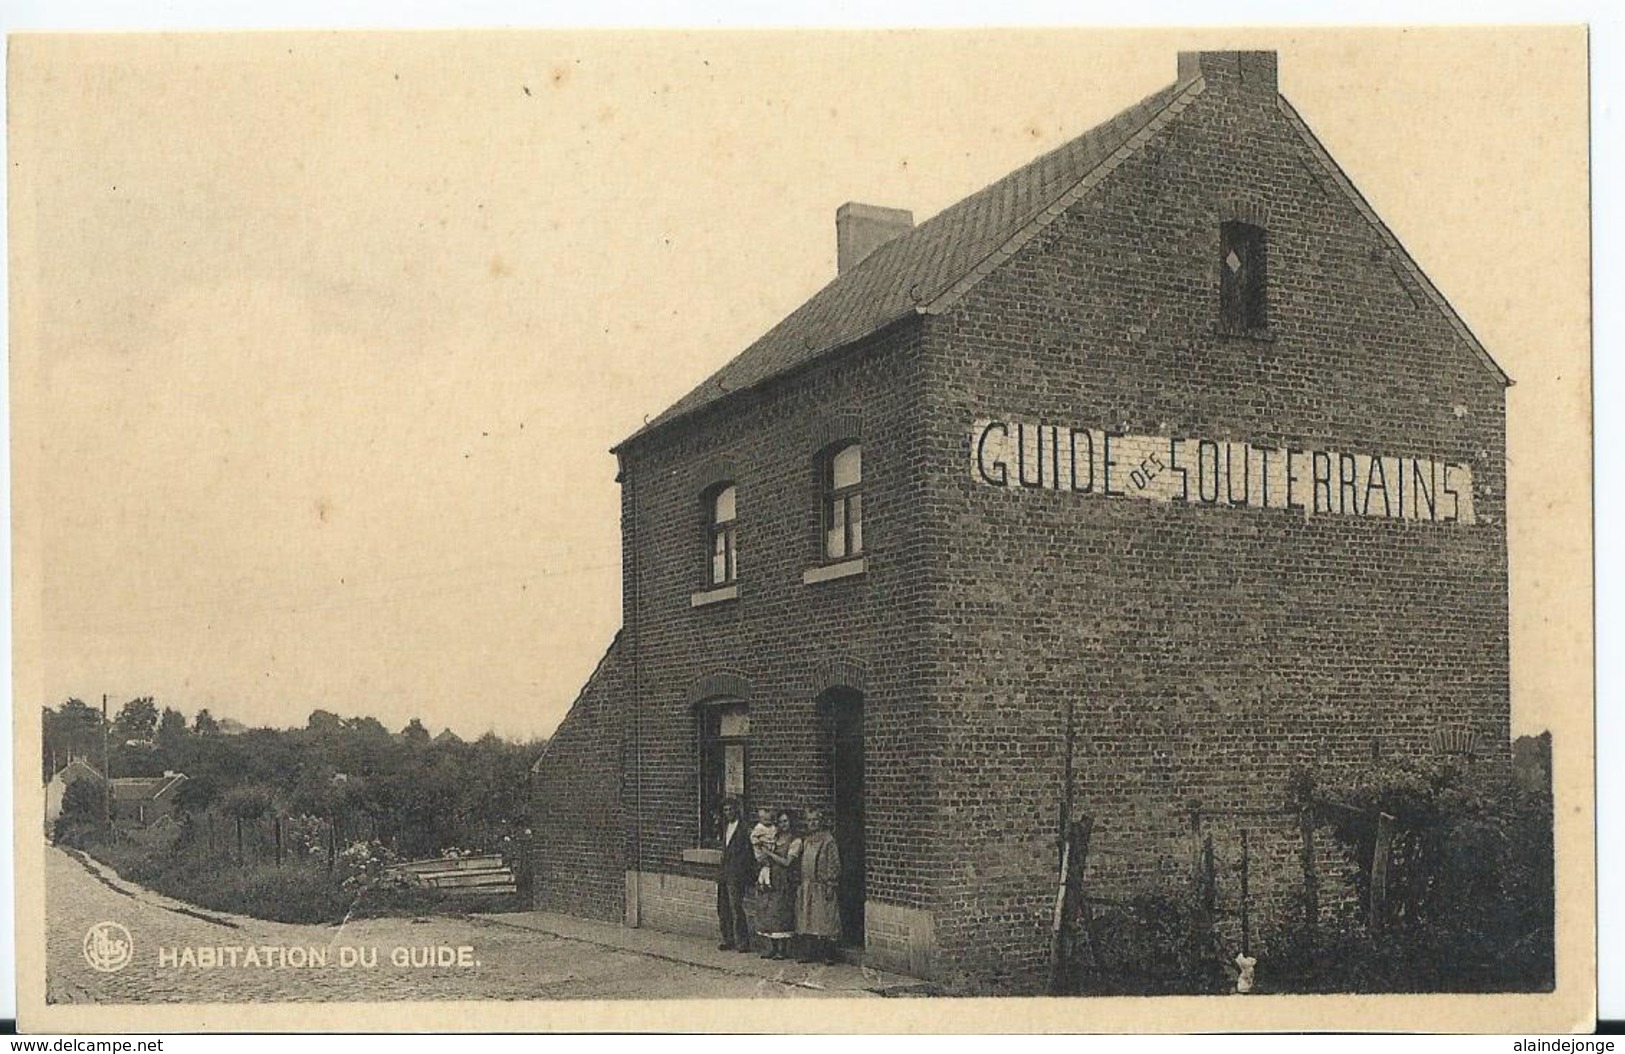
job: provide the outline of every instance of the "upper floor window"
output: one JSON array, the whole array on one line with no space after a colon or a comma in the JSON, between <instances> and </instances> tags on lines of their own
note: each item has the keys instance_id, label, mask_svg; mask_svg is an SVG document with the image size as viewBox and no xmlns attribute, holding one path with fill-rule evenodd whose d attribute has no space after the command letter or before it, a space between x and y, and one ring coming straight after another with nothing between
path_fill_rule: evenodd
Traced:
<instances>
[{"instance_id":1,"label":"upper floor window","mask_svg":"<svg viewBox=\"0 0 1625 1054\"><path fill-rule=\"evenodd\" d=\"M839 560L858 556L863 553L862 463L862 444L851 442L833 449L825 459L822 467L824 555L827 560Z\"/></svg>"},{"instance_id":2,"label":"upper floor window","mask_svg":"<svg viewBox=\"0 0 1625 1054\"><path fill-rule=\"evenodd\" d=\"M723 484L707 492L705 501L708 553L707 585L723 586L735 582L737 574L737 557L736 510L737 488L732 484Z\"/></svg>"},{"instance_id":3,"label":"upper floor window","mask_svg":"<svg viewBox=\"0 0 1625 1054\"><path fill-rule=\"evenodd\" d=\"M1263 228L1239 221L1228 221L1220 225L1220 291L1221 325L1226 332L1245 333L1264 330L1268 324L1267 299L1266 233Z\"/></svg>"}]
</instances>

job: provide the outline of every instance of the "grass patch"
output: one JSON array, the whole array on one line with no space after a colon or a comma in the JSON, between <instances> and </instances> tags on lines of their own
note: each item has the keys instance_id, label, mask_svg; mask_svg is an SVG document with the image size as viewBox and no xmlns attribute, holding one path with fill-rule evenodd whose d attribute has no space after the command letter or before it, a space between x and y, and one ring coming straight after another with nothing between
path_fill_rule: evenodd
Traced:
<instances>
[{"instance_id":1,"label":"grass patch","mask_svg":"<svg viewBox=\"0 0 1625 1054\"><path fill-rule=\"evenodd\" d=\"M522 906L518 896L458 896L430 889L384 884L346 885L342 871L329 869L324 858L287 858L279 868L272 862L250 862L240 865L230 858L184 842L168 848L143 845L116 833L82 831L70 843L113 869L121 878L202 909L272 921L309 924L337 924L349 918L450 915L516 910Z\"/></svg>"}]
</instances>

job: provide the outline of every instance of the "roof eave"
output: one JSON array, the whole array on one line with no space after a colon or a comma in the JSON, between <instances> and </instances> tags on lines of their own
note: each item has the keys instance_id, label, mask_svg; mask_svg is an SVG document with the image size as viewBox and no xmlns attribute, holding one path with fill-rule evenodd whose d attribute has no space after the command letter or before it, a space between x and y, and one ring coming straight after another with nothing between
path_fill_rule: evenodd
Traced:
<instances>
[{"instance_id":1,"label":"roof eave","mask_svg":"<svg viewBox=\"0 0 1625 1054\"><path fill-rule=\"evenodd\" d=\"M770 385L799 375L823 363L831 356L846 352L889 332L901 324L928 314L924 306L915 306L881 323L855 337L832 343L814 351L803 361L783 371L771 373L752 383L726 392L707 402L666 418L650 422L609 449L623 464L616 481L623 478L625 457L631 448L681 422L689 421L701 413L737 402L740 397L757 392Z\"/></svg>"}]
</instances>

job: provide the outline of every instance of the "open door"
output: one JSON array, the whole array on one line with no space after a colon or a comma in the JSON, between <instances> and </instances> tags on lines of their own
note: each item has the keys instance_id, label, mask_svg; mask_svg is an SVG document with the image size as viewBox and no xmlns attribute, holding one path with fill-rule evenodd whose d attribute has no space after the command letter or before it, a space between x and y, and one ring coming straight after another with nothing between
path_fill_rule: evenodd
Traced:
<instances>
[{"instance_id":1,"label":"open door","mask_svg":"<svg viewBox=\"0 0 1625 1054\"><path fill-rule=\"evenodd\" d=\"M843 945L862 947L865 942L864 906L865 901L864 782L863 698L859 693L842 691L831 698L832 736L832 800L835 817L833 831L841 856L841 878L839 892Z\"/></svg>"}]
</instances>

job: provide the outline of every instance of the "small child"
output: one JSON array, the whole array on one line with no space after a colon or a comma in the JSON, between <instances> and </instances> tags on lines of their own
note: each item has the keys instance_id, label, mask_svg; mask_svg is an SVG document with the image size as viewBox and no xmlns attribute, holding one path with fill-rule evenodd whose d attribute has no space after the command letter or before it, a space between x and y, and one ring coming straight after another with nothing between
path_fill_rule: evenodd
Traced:
<instances>
[{"instance_id":1,"label":"small child","mask_svg":"<svg viewBox=\"0 0 1625 1054\"><path fill-rule=\"evenodd\" d=\"M761 865L758 877L758 884L763 887L770 887L771 869L765 855L773 847L778 834L773 811L766 807L758 809L758 821L749 834L754 859Z\"/></svg>"}]
</instances>

